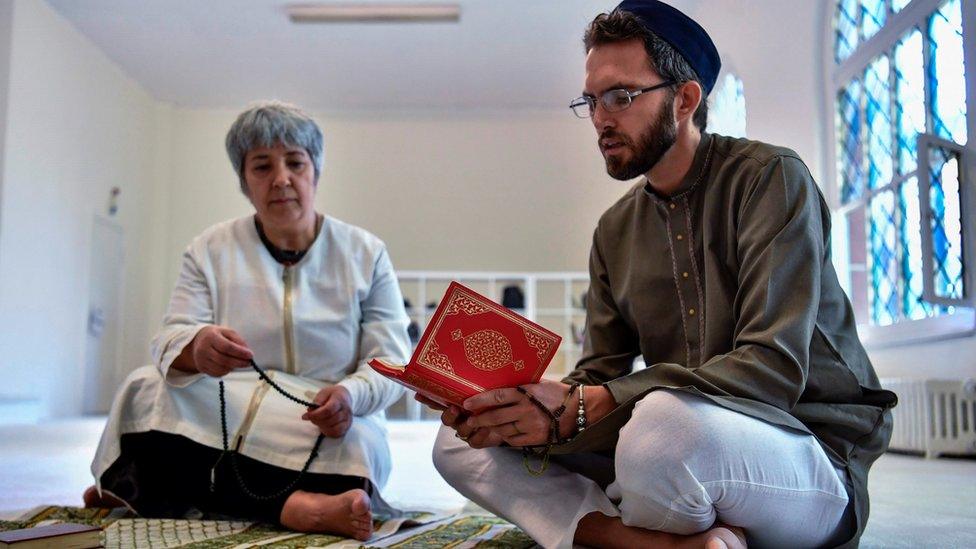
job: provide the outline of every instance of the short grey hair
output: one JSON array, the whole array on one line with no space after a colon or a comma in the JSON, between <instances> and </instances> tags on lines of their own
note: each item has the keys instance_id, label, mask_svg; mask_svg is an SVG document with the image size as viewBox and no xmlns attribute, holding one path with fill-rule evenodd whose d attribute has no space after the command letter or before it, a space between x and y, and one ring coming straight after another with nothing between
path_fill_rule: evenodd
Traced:
<instances>
[{"instance_id":1,"label":"short grey hair","mask_svg":"<svg viewBox=\"0 0 976 549\"><path fill-rule=\"evenodd\" d=\"M278 143L293 147L300 147L306 150L313 164L317 183L323 167L323 135L318 125L304 111L293 105L277 101L262 101L254 104L239 115L228 131L225 141L225 146L232 165L239 178L241 191L247 195L247 188L243 172L245 156L250 150L260 147L270 147Z\"/></svg>"}]
</instances>

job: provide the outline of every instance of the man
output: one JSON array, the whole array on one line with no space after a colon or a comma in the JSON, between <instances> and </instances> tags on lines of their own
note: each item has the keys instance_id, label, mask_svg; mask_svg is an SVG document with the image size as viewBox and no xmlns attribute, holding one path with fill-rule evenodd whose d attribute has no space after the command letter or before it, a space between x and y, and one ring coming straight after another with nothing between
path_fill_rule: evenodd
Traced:
<instances>
[{"instance_id":1,"label":"man","mask_svg":"<svg viewBox=\"0 0 976 549\"><path fill-rule=\"evenodd\" d=\"M466 400L463 409L446 409L434 453L435 465L448 482L477 503L517 524L543 546L742 546L799 547L856 544L868 516L867 471L888 443L894 394L883 390L856 334L853 314L830 261L829 211L805 164L789 149L705 133L706 100L720 69L719 55L704 29L676 9L655 0L625 0L613 12L597 16L585 32L586 74L583 96L571 105L578 114L592 118L609 175L620 180L646 176L602 216L593 237L584 350L576 370L562 383L548 381L522 388L493 390ZM553 459L543 474L533 477L524 468L540 469L540 461L503 445L518 447L548 445L555 437L561 443L535 452ZM632 372L636 356L643 356L647 368ZM561 406L569 412L551 419Z\"/></svg>"}]
</instances>

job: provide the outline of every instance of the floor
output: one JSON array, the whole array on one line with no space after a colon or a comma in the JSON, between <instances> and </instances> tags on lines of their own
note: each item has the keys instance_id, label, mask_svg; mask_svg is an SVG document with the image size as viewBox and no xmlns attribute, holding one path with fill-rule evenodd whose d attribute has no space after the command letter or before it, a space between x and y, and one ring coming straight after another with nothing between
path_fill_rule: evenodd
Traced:
<instances>
[{"instance_id":1,"label":"floor","mask_svg":"<svg viewBox=\"0 0 976 549\"><path fill-rule=\"evenodd\" d=\"M887 454L876 463L871 476L872 515L861 547L976 547L976 459L948 459L928 460L914 456ZM0 516L10 517L17 512L41 504L81 505L81 492L91 483L89 465L105 419L95 417L28 425L0 425ZM431 421L390 421L391 448L396 461L385 496L400 508L424 508L442 511L459 510L469 503L438 476L430 461L430 451L438 424Z\"/></svg>"}]
</instances>

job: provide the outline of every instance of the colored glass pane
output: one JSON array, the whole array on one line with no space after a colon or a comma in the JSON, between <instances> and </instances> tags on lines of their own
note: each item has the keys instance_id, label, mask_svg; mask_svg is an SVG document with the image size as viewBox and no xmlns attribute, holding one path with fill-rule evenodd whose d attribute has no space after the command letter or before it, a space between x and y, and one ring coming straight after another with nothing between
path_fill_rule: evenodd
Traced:
<instances>
[{"instance_id":1,"label":"colored glass pane","mask_svg":"<svg viewBox=\"0 0 976 549\"><path fill-rule=\"evenodd\" d=\"M860 81L854 80L840 93L837 103L837 115L838 179L841 185L841 199L845 204L861 196L864 187L863 180L860 106L861 88Z\"/></svg>"},{"instance_id":2,"label":"colored glass pane","mask_svg":"<svg viewBox=\"0 0 976 549\"><path fill-rule=\"evenodd\" d=\"M710 104L707 125L709 132L732 137L746 137L746 108L743 81L733 74L726 74L717 84L709 98Z\"/></svg>"},{"instance_id":3,"label":"colored glass pane","mask_svg":"<svg viewBox=\"0 0 976 549\"><path fill-rule=\"evenodd\" d=\"M929 198L932 216L929 222L930 236L932 240L933 264L925 268L931 268L935 279L935 292L938 296L956 299L963 298L963 250L962 227L959 172L959 162L957 156L937 147L930 150L930 181Z\"/></svg>"},{"instance_id":4,"label":"colored glass pane","mask_svg":"<svg viewBox=\"0 0 976 549\"><path fill-rule=\"evenodd\" d=\"M857 46L858 42L857 17L857 0L840 0L837 5L837 11L835 15L835 61L841 62L847 59Z\"/></svg>"},{"instance_id":5,"label":"colored glass pane","mask_svg":"<svg viewBox=\"0 0 976 549\"><path fill-rule=\"evenodd\" d=\"M917 178L913 177L904 182L899 191L900 218L899 231L901 254L902 298L902 313L905 318L916 320L930 316L937 312L937 308L923 300L923 274L921 218L919 200L919 188Z\"/></svg>"},{"instance_id":6,"label":"colored glass pane","mask_svg":"<svg viewBox=\"0 0 976 549\"><path fill-rule=\"evenodd\" d=\"M925 116L923 50L922 34L917 30L913 30L897 45L894 52L895 101L894 105L897 131L897 154L899 174L905 175L915 170L917 166L917 152L916 141L919 134L925 132Z\"/></svg>"},{"instance_id":7,"label":"colored glass pane","mask_svg":"<svg viewBox=\"0 0 976 549\"><path fill-rule=\"evenodd\" d=\"M875 189L890 183L893 174L891 104L890 73L890 64L887 56L881 56L871 63L865 72L864 82L865 100L865 123L867 134L867 151L868 167L867 178L868 188Z\"/></svg>"},{"instance_id":8,"label":"colored glass pane","mask_svg":"<svg viewBox=\"0 0 976 549\"><path fill-rule=\"evenodd\" d=\"M898 288L899 284L898 243L896 232L894 192L885 191L871 198L869 205L869 213L868 226L870 251L869 255L870 305L872 319L874 324L883 326L893 324L899 317L900 304Z\"/></svg>"},{"instance_id":9,"label":"colored glass pane","mask_svg":"<svg viewBox=\"0 0 976 549\"><path fill-rule=\"evenodd\" d=\"M887 9L885 4L885 0L860 0L861 22L860 28L861 32L861 37L865 40L869 39L875 35L884 25L886 21Z\"/></svg>"},{"instance_id":10,"label":"colored glass pane","mask_svg":"<svg viewBox=\"0 0 976 549\"><path fill-rule=\"evenodd\" d=\"M932 99L930 107L934 133L943 138L963 145L967 139L965 67L963 52L961 4L959 0L950 0L930 17L928 28L928 45L930 52L930 61L928 76Z\"/></svg>"}]
</instances>

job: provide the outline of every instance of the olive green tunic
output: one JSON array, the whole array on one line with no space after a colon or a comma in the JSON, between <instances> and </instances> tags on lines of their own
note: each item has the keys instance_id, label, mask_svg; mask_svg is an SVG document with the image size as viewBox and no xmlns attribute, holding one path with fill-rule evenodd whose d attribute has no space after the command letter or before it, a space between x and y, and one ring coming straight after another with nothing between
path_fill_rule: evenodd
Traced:
<instances>
[{"instance_id":1,"label":"olive green tunic","mask_svg":"<svg viewBox=\"0 0 976 549\"><path fill-rule=\"evenodd\" d=\"M868 517L867 473L871 463L888 447L895 394L881 389L873 368L857 336L852 309L830 261L830 212L808 169L794 151L753 141L704 134L679 193L669 197L657 195L645 182L634 187L602 216L594 233L590 262L590 286L587 298L587 327L582 358L567 380L606 385L620 407L554 453L610 450L637 400L656 388L679 388L705 396L720 405L774 424L816 435L832 462L845 467L849 475L847 487L857 518L857 530L850 542L856 544ZM633 358L641 354L648 368L632 372Z\"/></svg>"}]
</instances>

